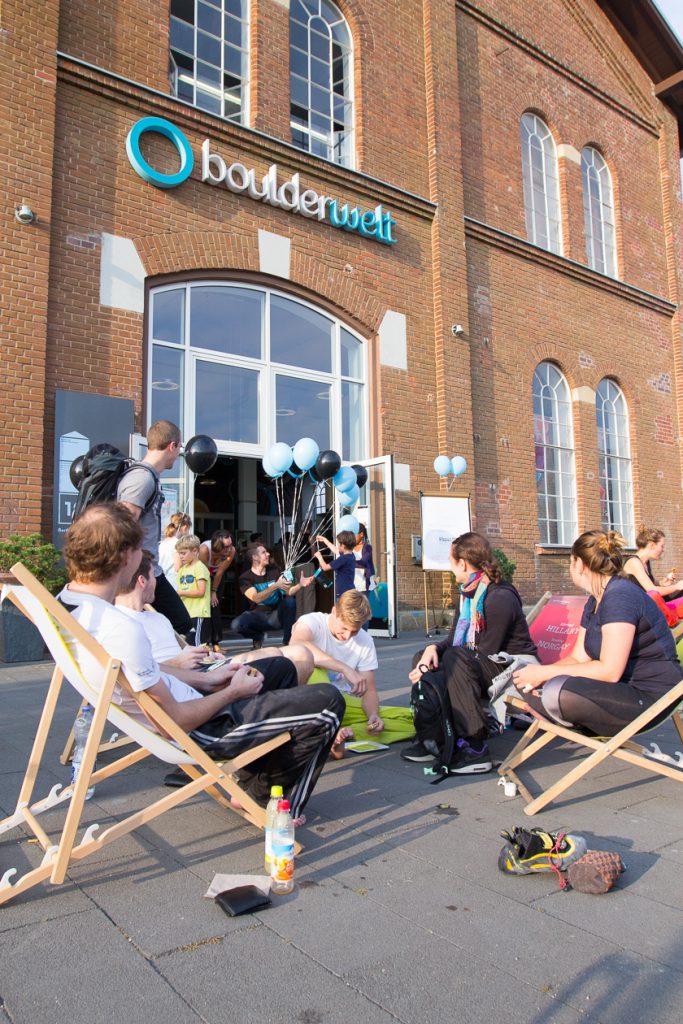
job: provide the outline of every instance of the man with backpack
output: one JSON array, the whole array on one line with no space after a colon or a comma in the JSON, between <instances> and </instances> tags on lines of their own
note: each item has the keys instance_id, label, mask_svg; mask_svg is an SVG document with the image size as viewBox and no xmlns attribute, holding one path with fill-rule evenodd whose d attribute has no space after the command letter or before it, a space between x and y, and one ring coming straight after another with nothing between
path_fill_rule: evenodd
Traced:
<instances>
[{"instance_id":1,"label":"man with backpack","mask_svg":"<svg viewBox=\"0 0 683 1024\"><path fill-rule=\"evenodd\" d=\"M127 468L119 478L116 494L116 498L139 523L143 533L143 547L152 553L154 561L154 575L156 579L155 610L166 616L171 622L176 632L192 640L192 622L183 602L167 580L159 564L159 545L161 537L161 511L164 501L164 497L160 482L160 474L173 467L180 453L182 446L180 429L169 420L159 420L151 425L147 433L148 451L141 461Z\"/></svg>"}]
</instances>

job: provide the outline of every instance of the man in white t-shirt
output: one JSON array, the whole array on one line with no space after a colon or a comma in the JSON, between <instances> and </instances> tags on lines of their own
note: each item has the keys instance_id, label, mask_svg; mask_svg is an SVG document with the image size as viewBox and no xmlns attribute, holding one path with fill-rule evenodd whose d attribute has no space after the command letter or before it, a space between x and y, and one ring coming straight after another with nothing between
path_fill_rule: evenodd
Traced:
<instances>
[{"instance_id":1,"label":"man in white t-shirt","mask_svg":"<svg viewBox=\"0 0 683 1024\"><path fill-rule=\"evenodd\" d=\"M241 773L243 786L258 803L266 804L272 784L281 784L290 800L293 818L301 819L301 811L313 789L345 712L343 698L333 686L297 687L294 667L283 659L291 678L291 688L263 692L264 676L250 666L227 665L223 680L210 680L195 687L160 669L142 624L113 604L116 594L140 567L142 530L129 511L120 504L91 505L67 531L63 552L71 582L58 597L110 656L119 660L134 692L144 691L217 760L229 759L272 736L274 729L287 728L292 739L258 761L259 771ZM84 674L102 671L77 643L73 653ZM115 699L128 711L143 719L143 714L131 697L119 693Z\"/></svg>"},{"instance_id":2,"label":"man in white t-shirt","mask_svg":"<svg viewBox=\"0 0 683 1024\"><path fill-rule=\"evenodd\" d=\"M326 669L335 683L335 675L348 684L342 688L361 698L369 732L380 733L385 726L379 715L379 702L374 675L378 662L373 638L361 628L371 617L371 609L367 597L362 592L351 590L342 594L329 615L322 613L312 613L303 616L295 623L292 634L292 642L306 647L312 653L316 668Z\"/></svg>"}]
</instances>

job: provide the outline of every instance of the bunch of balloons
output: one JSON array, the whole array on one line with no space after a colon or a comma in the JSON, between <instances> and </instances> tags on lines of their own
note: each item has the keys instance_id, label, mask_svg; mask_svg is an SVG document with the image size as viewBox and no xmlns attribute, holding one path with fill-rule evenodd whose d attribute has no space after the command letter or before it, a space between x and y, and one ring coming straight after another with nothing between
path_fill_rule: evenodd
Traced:
<instances>
[{"instance_id":1,"label":"bunch of balloons","mask_svg":"<svg viewBox=\"0 0 683 1024\"><path fill-rule=\"evenodd\" d=\"M463 456L454 456L452 459L446 456L437 456L434 461L433 465L434 469L440 477L447 477L452 474L456 478L464 474L467 468L467 463Z\"/></svg>"}]
</instances>

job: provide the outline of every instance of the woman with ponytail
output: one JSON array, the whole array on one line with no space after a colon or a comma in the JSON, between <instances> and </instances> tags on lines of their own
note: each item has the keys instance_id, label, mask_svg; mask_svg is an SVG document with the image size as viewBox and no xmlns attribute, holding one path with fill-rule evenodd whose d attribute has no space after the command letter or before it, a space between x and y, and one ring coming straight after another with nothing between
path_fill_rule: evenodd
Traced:
<instances>
[{"instance_id":1,"label":"woman with ponytail","mask_svg":"<svg viewBox=\"0 0 683 1024\"><path fill-rule=\"evenodd\" d=\"M588 594L579 632L572 654L550 665L529 665L516 672L513 680L534 713L564 725L577 727L595 735L612 736L637 717L683 677L672 636L663 614L641 587L623 574L624 539L613 531L592 530L582 534L572 546L570 572L573 583Z\"/></svg>"},{"instance_id":2,"label":"woman with ponytail","mask_svg":"<svg viewBox=\"0 0 683 1024\"><path fill-rule=\"evenodd\" d=\"M449 560L463 599L461 611L448 636L438 644L431 644L415 656L409 680L416 685L427 671L443 673L447 687L456 737L455 753L447 774L472 774L490 771L492 767L487 741L488 729L482 699L487 700L487 692L493 678L501 672L501 665L488 657L503 652L512 655L536 656L536 648L530 637L519 594L515 588L504 580L498 564L494 561L489 542L481 534L470 532L457 537L452 543ZM408 761L431 761L434 755L419 742L401 753Z\"/></svg>"}]
</instances>

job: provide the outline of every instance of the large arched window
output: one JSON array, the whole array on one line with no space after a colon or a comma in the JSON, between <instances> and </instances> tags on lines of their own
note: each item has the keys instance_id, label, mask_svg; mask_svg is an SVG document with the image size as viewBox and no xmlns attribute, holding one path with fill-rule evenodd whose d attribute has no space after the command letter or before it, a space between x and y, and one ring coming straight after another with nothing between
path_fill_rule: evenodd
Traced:
<instances>
[{"instance_id":1,"label":"large arched window","mask_svg":"<svg viewBox=\"0 0 683 1024\"><path fill-rule=\"evenodd\" d=\"M171 89L174 95L202 109L233 121L244 122L247 102L248 68L248 0L171 0L170 37L170 73Z\"/></svg>"},{"instance_id":2,"label":"large arched window","mask_svg":"<svg viewBox=\"0 0 683 1024\"><path fill-rule=\"evenodd\" d=\"M593 147L585 147L581 155L584 219L587 261L592 269L615 278L617 273L616 256L613 193L610 171L601 154Z\"/></svg>"},{"instance_id":3,"label":"large arched window","mask_svg":"<svg viewBox=\"0 0 683 1024\"><path fill-rule=\"evenodd\" d=\"M599 463L599 478L602 527L619 531L630 544L634 544L634 535L632 482L628 411L625 397L616 382L608 378L603 378L598 386L596 397L596 408Z\"/></svg>"},{"instance_id":4,"label":"large arched window","mask_svg":"<svg viewBox=\"0 0 683 1024\"><path fill-rule=\"evenodd\" d=\"M366 355L364 342L339 320L305 302L270 289L216 281L194 282L157 288L150 294L150 350L148 390L149 422L163 417L179 424L184 436L204 432L216 440L220 453L259 457L277 440L292 444L305 435L316 439L321 449L334 448L350 463L367 457Z\"/></svg>"},{"instance_id":5,"label":"large arched window","mask_svg":"<svg viewBox=\"0 0 683 1024\"><path fill-rule=\"evenodd\" d=\"M336 6L328 0L290 0L290 81L292 142L297 147L345 166L353 166L352 44L348 25Z\"/></svg>"},{"instance_id":6,"label":"large arched window","mask_svg":"<svg viewBox=\"0 0 683 1024\"><path fill-rule=\"evenodd\" d=\"M573 543L577 532L576 491L574 447L570 389L565 378L557 366L550 362L542 362L536 368L533 380L533 402L537 505L540 539L542 544L569 546Z\"/></svg>"},{"instance_id":7,"label":"large arched window","mask_svg":"<svg viewBox=\"0 0 683 1024\"><path fill-rule=\"evenodd\" d=\"M528 240L534 244L560 255L562 250L558 163L554 139L547 125L536 114L526 113L522 116L520 127L526 228Z\"/></svg>"}]
</instances>

